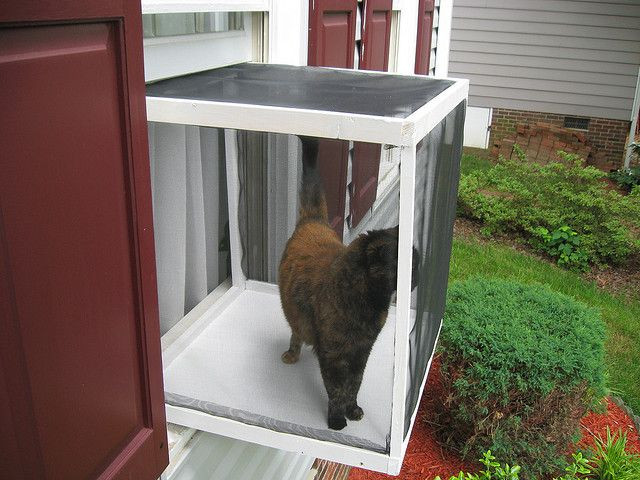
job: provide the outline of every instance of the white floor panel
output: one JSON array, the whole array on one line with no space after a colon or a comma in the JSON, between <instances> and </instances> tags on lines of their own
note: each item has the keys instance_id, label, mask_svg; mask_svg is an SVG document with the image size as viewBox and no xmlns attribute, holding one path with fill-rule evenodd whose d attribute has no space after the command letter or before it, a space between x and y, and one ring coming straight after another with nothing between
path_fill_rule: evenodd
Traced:
<instances>
[{"instance_id":1,"label":"white floor panel","mask_svg":"<svg viewBox=\"0 0 640 480\"><path fill-rule=\"evenodd\" d=\"M286 365L279 358L288 347L290 331L283 314L278 294L246 290L216 318L212 318L200 334L166 367L164 377L165 391L198 400L263 416L281 422L286 422L317 430L327 430L327 396L323 385L317 360L309 347L304 347L298 364ZM394 319L391 314L374 346L366 368L358 400L366 415L359 421L348 421L347 427L339 433L364 439L385 447L390 429L393 371Z\"/></svg>"}]
</instances>

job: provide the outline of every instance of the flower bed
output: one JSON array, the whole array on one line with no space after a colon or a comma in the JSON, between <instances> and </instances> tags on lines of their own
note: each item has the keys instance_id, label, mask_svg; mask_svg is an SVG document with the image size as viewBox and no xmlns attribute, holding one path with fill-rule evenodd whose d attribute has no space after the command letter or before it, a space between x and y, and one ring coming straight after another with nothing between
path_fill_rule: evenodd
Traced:
<instances>
[{"instance_id":1,"label":"flower bed","mask_svg":"<svg viewBox=\"0 0 640 480\"><path fill-rule=\"evenodd\" d=\"M411 480L430 480L439 475L443 478L458 474L461 470L472 472L479 470L480 465L462 461L457 453L446 450L438 444L436 434L437 427L434 423L434 405L441 401L442 385L439 368L440 360L436 358L429 374L425 391L430 393L423 397L400 476L396 477L355 468L350 471L349 480L379 480L388 479ZM629 452L640 453L640 437L632 420L625 411L609 399L606 399L606 411L602 413L589 412L580 422L582 437L576 447L581 448L593 447L597 436L605 438L607 427L613 432L621 430L627 434Z\"/></svg>"}]
</instances>

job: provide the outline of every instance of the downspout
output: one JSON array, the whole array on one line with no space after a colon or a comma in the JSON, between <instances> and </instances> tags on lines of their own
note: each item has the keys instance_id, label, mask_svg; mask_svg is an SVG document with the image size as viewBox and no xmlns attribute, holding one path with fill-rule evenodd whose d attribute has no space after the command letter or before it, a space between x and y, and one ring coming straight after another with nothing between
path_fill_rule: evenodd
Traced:
<instances>
[{"instance_id":1,"label":"downspout","mask_svg":"<svg viewBox=\"0 0 640 480\"><path fill-rule=\"evenodd\" d=\"M630 141L633 142L635 141L635 134L637 130L637 126L640 108L640 68L639 68L633 104L631 114L631 126L629 136ZM625 151L624 169L629 169L632 155L632 150L628 145Z\"/></svg>"}]
</instances>

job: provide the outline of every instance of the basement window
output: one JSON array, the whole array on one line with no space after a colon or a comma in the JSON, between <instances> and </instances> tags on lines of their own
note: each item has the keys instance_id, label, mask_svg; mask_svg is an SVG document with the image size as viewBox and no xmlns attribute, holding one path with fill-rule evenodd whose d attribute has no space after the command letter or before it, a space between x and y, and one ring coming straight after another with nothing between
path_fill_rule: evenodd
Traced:
<instances>
[{"instance_id":1,"label":"basement window","mask_svg":"<svg viewBox=\"0 0 640 480\"><path fill-rule=\"evenodd\" d=\"M576 117L564 116L564 127L567 128L579 130L585 130L585 131L589 129L589 125L590 119L582 117Z\"/></svg>"},{"instance_id":2,"label":"basement window","mask_svg":"<svg viewBox=\"0 0 640 480\"><path fill-rule=\"evenodd\" d=\"M160 81L147 86L147 113L154 130L156 148L176 149L175 162L185 148L196 156L215 155L225 172L214 170L215 177L226 182L226 196L210 200L228 211L223 215L204 215L229 229L216 240L232 274L163 335L163 363L166 410L169 423L395 475L399 473L435 349L444 312L468 85L468 81L337 69L244 63ZM280 355L288 349L291 331L284 314L278 287L278 266L288 239L296 227L303 170L301 136L315 137L319 141L318 166L320 178L338 178L325 190L326 204L342 206L327 220L336 237L349 226L343 203L347 176L333 174L344 167L350 141L393 146L400 181L385 184L385 204L360 220L362 231L389 229L392 242L367 250L367 266L383 258L396 279L383 283L394 291L387 317L368 358L357 400L365 416L340 430L328 429L326 392L317 359L310 347L303 347L298 363L284 364ZM185 135L195 139L184 148L163 133L184 125L190 126ZM186 168L200 179L200 163L193 162ZM320 278L334 276L337 267L331 262ZM170 179L156 188L175 188ZM338 290L331 299L344 299ZM310 295L319 290L305 287ZM376 175L380 183L387 175Z\"/></svg>"}]
</instances>

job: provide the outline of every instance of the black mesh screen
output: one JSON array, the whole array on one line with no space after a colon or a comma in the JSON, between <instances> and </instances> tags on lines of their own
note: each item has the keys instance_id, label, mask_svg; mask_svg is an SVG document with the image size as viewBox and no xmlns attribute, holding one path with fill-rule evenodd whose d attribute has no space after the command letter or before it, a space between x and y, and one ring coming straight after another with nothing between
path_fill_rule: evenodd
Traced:
<instances>
[{"instance_id":1,"label":"black mesh screen","mask_svg":"<svg viewBox=\"0 0 640 480\"><path fill-rule=\"evenodd\" d=\"M462 102L417 145L414 223L414 246L420 254L419 276L416 289L413 294L412 305L416 312L415 322L410 332L409 383L406 401L405 436L409 429L412 415L417 407L421 383L426 371L428 362L435 348L435 343L444 312L455 214L460 162L462 150L464 120L466 111L466 102Z\"/></svg>"},{"instance_id":2,"label":"black mesh screen","mask_svg":"<svg viewBox=\"0 0 640 480\"><path fill-rule=\"evenodd\" d=\"M147 85L147 95L154 97L183 98L212 101L351 113L405 118L427 103L454 83L452 81L422 76L381 75L362 71L350 71L336 70L319 67L304 67L268 64L255 64L245 63L182 76Z\"/></svg>"}]
</instances>

